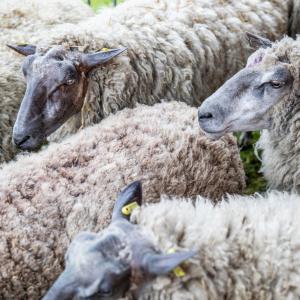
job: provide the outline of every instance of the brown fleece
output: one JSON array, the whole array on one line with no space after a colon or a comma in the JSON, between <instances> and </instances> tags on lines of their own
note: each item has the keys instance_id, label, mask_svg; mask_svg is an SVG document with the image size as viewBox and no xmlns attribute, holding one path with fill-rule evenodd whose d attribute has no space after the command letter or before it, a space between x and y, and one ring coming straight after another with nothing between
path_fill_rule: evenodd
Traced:
<instances>
[{"instance_id":1,"label":"brown fleece","mask_svg":"<svg viewBox=\"0 0 300 300\"><path fill-rule=\"evenodd\" d=\"M137 179L142 180L145 198L144 202L157 202L161 194L175 195L179 197L194 197L199 194L216 199L227 193L240 193L245 184L243 171L235 138L230 134L217 141L210 141L201 133L197 121L197 110L179 102L156 104L152 107L139 105L136 109L125 109L115 115L109 117L99 124L85 129L59 144L53 143L43 151L23 157L19 157L17 161L4 165L0 171L0 299L38 299L49 287L62 269L64 253L73 235L83 230L98 231L107 225L111 216L111 212L116 196L125 185Z\"/></svg>"}]
</instances>

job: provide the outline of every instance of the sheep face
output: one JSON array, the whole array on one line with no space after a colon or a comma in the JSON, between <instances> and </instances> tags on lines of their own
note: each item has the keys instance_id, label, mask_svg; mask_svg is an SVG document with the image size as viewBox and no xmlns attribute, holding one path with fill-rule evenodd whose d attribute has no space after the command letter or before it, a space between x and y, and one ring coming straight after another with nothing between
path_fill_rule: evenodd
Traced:
<instances>
[{"instance_id":1,"label":"sheep face","mask_svg":"<svg viewBox=\"0 0 300 300\"><path fill-rule=\"evenodd\" d=\"M76 50L67 50L60 46L53 47L45 53L38 53L35 46L26 45L24 46L9 46L13 49L26 56L22 68L27 84L26 92L22 101L13 130L13 140L16 146L23 150L33 150L40 147L48 135L52 133L73 115L81 110L87 90L88 82L87 78L90 71L101 64L108 61L126 49L117 49L90 54L86 54Z\"/></svg>"},{"instance_id":2,"label":"sheep face","mask_svg":"<svg viewBox=\"0 0 300 300\"><path fill-rule=\"evenodd\" d=\"M286 100L291 94L293 83L293 77L290 71L290 64L283 59L267 53L267 47L273 45L268 40L249 34L248 37L253 45L258 45L262 47L249 57L246 67L240 71L230 79L212 95L203 102L198 111L198 117L200 126L211 138L218 138L228 132L243 131L251 131L265 129L270 129L272 122L272 112L278 103Z\"/></svg>"},{"instance_id":3,"label":"sheep face","mask_svg":"<svg viewBox=\"0 0 300 300\"><path fill-rule=\"evenodd\" d=\"M65 257L66 263L66 268L56 281L43 299L45 300L88 299L115 299L123 296L129 290L131 281L140 287L149 277L167 273L178 265L183 261L195 255L194 251L180 252L164 255L155 250L153 245L138 226L131 224L128 220L128 215L123 215L122 208L134 202L141 205L141 186L139 182L135 182L125 188L118 198L115 205L112 217L112 222L108 228L97 234L84 232L79 234L70 245Z\"/></svg>"},{"instance_id":4,"label":"sheep face","mask_svg":"<svg viewBox=\"0 0 300 300\"><path fill-rule=\"evenodd\" d=\"M45 297L45 299L115 299L122 296L129 288L130 272L129 256L130 254L127 243L122 241L124 233L119 228L115 227L104 231L100 234L82 233L77 236L70 245L66 255L66 269L59 277L52 288Z\"/></svg>"}]
</instances>

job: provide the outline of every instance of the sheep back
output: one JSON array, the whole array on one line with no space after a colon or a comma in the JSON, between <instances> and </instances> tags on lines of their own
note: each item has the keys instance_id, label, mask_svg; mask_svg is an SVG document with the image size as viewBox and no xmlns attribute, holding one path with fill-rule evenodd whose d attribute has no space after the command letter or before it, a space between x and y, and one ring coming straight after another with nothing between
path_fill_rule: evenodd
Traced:
<instances>
[{"instance_id":1,"label":"sheep back","mask_svg":"<svg viewBox=\"0 0 300 300\"><path fill-rule=\"evenodd\" d=\"M300 219L298 215L300 208L299 196L295 194L281 193L275 191L264 196L229 196L227 201L223 201L215 206L201 197L195 202L179 199L163 199L160 203L143 206L140 211L135 211L132 217L154 241L159 249L166 252L171 248L194 250L199 251L198 255L188 263L183 265L186 275L182 278L178 278L171 274L157 278L151 282L138 299L156 300L231 299L256 299L260 300L271 299L298 299L300 295L299 285L300 281L299 271L300 267L299 249L300 233Z\"/></svg>"},{"instance_id":2,"label":"sheep back","mask_svg":"<svg viewBox=\"0 0 300 300\"><path fill-rule=\"evenodd\" d=\"M142 179L146 203L159 201L160 194L166 194L192 198L199 194L216 200L226 193L240 193L245 184L243 171L235 138L231 134L217 141L210 141L200 132L197 122L197 110L179 102L156 104L152 107L140 105L134 109L126 109L109 117L99 124L85 129L59 144L53 143L46 149L38 153L19 157L16 162L12 162L2 165L0 172L0 298L11 299L20 298L38 299L47 289L62 269L64 253L72 237L81 230L99 231L107 225L110 219L115 197L124 186L134 180Z\"/></svg>"}]
</instances>

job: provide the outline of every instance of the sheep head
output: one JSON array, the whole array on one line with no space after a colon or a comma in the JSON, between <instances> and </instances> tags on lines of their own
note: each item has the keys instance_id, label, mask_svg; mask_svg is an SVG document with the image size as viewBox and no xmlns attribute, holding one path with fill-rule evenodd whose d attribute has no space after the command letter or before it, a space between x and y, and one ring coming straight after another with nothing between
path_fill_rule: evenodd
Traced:
<instances>
[{"instance_id":1,"label":"sheep head","mask_svg":"<svg viewBox=\"0 0 300 300\"><path fill-rule=\"evenodd\" d=\"M218 138L228 132L243 131L252 131L272 128L272 118L274 118L274 111L279 103L290 101L295 77L292 71L293 67L288 54L280 43L273 43L264 38L248 33L247 36L251 46L260 47L257 51L249 57L246 67L240 71L230 79L213 94L203 102L198 111L198 117L200 126L211 138ZM289 41L282 41L286 44L294 40L289 39Z\"/></svg>"},{"instance_id":2,"label":"sheep head","mask_svg":"<svg viewBox=\"0 0 300 300\"><path fill-rule=\"evenodd\" d=\"M65 49L61 46L56 46L48 50L46 53L38 52L35 46L31 45L25 45L15 46L9 45L10 48L21 54L26 56L22 66L27 85L26 92L22 101L13 130L13 140L16 146L23 150L33 150L39 148L47 137L63 124L68 119L73 115L80 111L83 105L88 85L88 76L91 70L109 61L126 50L126 48L116 49L94 53L83 53L76 48L72 49Z\"/></svg>"},{"instance_id":3,"label":"sheep head","mask_svg":"<svg viewBox=\"0 0 300 300\"><path fill-rule=\"evenodd\" d=\"M179 252L165 255L158 252L138 226L130 223L128 215L124 214L123 208L135 202L141 205L142 197L141 186L140 182L134 182L125 188L120 194L117 200L113 211L111 224L104 230L98 234L85 232L80 234L73 240L68 249L65 258L65 269L43 299L45 300L84 299L116 299L123 296L130 289L130 283L134 282L140 287L147 279L157 275L166 274L185 260L195 255L194 251Z\"/></svg>"}]
</instances>

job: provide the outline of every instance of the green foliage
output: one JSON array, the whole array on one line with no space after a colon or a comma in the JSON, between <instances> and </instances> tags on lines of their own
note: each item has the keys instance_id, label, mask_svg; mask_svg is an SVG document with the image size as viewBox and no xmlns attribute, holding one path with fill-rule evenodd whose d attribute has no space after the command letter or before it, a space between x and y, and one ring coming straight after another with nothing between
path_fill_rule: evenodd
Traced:
<instances>
[{"instance_id":1,"label":"green foliage","mask_svg":"<svg viewBox=\"0 0 300 300\"><path fill-rule=\"evenodd\" d=\"M255 143L256 143L260 136L259 132L254 132L250 134L250 138L246 143L241 149L240 153L243 163L246 174L246 183L247 185L246 190L246 194L252 194L256 192L262 192L266 190L266 182L263 176L259 171L261 166L261 163L256 156L254 152ZM240 138L240 135L237 136Z\"/></svg>"},{"instance_id":2,"label":"green foliage","mask_svg":"<svg viewBox=\"0 0 300 300\"><path fill-rule=\"evenodd\" d=\"M111 6L113 5L113 1L111 0L90 0L90 4L95 11L101 7L106 6ZM122 0L117 0L117 4L121 3L122 2L124 1ZM88 3L88 0L83 0L87 3Z\"/></svg>"}]
</instances>

